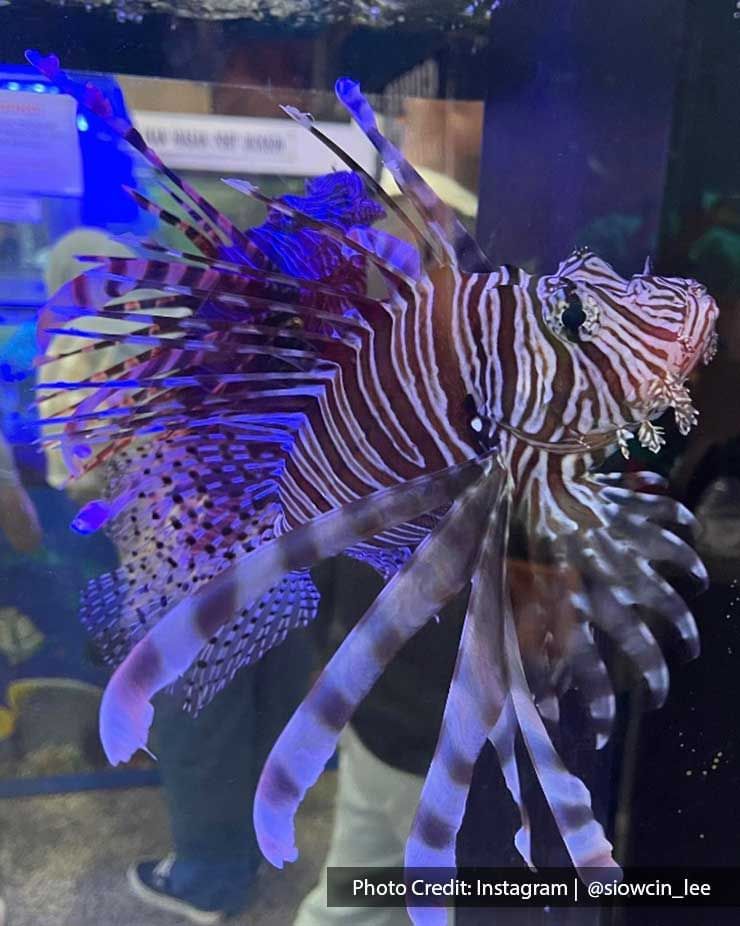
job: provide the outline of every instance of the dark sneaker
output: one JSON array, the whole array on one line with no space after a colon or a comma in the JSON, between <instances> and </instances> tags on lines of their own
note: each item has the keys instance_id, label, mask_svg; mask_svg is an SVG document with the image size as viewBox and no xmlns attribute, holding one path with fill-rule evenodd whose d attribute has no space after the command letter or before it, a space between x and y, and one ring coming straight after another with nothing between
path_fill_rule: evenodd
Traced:
<instances>
[{"instance_id":1,"label":"dark sneaker","mask_svg":"<svg viewBox=\"0 0 740 926\"><path fill-rule=\"evenodd\" d=\"M225 922L227 918L226 914L219 910L213 911L201 909L183 897L179 896L172 891L170 875L175 859L174 854L159 860L146 861L134 864L128 869L127 877L130 888L139 899L153 907L182 916L198 926L211 926Z\"/></svg>"}]
</instances>

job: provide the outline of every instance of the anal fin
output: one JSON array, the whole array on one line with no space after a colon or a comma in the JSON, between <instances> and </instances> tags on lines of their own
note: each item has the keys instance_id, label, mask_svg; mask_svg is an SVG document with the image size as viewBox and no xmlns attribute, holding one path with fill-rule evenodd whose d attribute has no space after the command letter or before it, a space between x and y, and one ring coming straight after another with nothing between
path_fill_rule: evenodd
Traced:
<instances>
[{"instance_id":1,"label":"anal fin","mask_svg":"<svg viewBox=\"0 0 740 926\"><path fill-rule=\"evenodd\" d=\"M197 714L231 680L238 670L259 661L265 653L282 642L291 630L306 626L314 620L318 612L319 594L307 569L288 574L251 607L243 609L210 640L185 678L185 708Z\"/></svg>"}]
</instances>

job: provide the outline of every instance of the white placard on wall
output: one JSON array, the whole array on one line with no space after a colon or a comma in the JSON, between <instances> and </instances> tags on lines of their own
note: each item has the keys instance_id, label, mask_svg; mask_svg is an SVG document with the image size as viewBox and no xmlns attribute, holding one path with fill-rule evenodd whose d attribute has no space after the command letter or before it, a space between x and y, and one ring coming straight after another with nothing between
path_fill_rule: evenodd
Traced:
<instances>
[{"instance_id":1,"label":"white placard on wall","mask_svg":"<svg viewBox=\"0 0 740 926\"><path fill-rule=\"evenodd\" d=\"M78 133L76 122L77 104L71 97L60 94L46 94L0 90L0 194L14 193L46 195L81 196L83 191L82 167Z\"/></svg>"},{"instance_id":2,"label":"white placard on wall","mask_svg":"<svg viewBox=\"0 0 740 926\"><path fill-rule=\"evenodd\" d=\"M315 176L345 167L338 158L305 130L287 117L280 119L138 111L133 114L135 124L147 142L171 168L254 175ZM376 160L374 149L354 123L325 122L316 124L366 169L374 172Z\"/></svg>"},{"instance_id":3,"label":"white placard on wall","mask_svg":"<svg viewBox=\"0 0 740 926\"><path fill-rule=\"evenodd\" d=\"M22 224L37 224L41 222L43 217L42 200L36 197L26 196L7 196L0 193L0 222Z\"/></svg>"}]
</instances>

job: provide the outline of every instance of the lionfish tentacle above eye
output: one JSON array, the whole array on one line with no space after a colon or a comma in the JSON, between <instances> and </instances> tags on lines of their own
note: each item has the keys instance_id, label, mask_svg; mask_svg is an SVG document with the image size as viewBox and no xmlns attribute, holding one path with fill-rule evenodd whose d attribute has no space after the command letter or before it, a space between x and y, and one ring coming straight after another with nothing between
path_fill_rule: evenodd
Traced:
<instances>
[{"instance_id":1,"label":"lionfish tentacle above eye","mask_svg":"<svg viewBox=\"0 0 740 926\"><path fill-rule=\"evenodd\" d=\"M339 735L349 721L354 710L404 643L464 587L470 576L486 519L503 482L499 469L490 461L485 475L458 498L444 518L404 564L342 644L277 741L264 768L257 791L254 816L256 833L264 856L278 866L295 859L294 816L308 788L314 784L335 751Z\"/></svg>"}]
</instances>

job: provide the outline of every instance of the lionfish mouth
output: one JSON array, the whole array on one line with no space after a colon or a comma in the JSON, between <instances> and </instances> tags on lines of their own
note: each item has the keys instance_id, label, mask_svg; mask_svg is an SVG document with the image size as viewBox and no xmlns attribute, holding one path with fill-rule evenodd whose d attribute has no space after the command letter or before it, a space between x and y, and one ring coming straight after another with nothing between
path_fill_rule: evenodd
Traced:
<instances>
[{"instance_id":1,"label":"lionfish mouth","mask_svg":"<svg viewBox=\"0 0 740 926\"><path fill-rule=\"evenodd\" d=\"M707 293L702 301L702 309L710 320L710 326L704 341L700 355L702 364L706 365L710 363L716 355L718 347L718 334L716 330L716 326L719 316L719 309L714 299Z\"/></svg>"},{"instance_id":2,"label":"lionfish mouth","mask_svg":"<svg viewBox=\"0 0 740 926\"><path fill-rule=\"evenodd\" d=\"M681 353L675 374L676 378L685 379L700 365L706 365L710 363L717 353L718 337L716 330L716 325L719 315L719 309L715 301L702 287L703 292L699 300L697 312L691 317L687 318L686 326L677 339Z\"/></svg>"},{"instance_id":3,"label":"lionfish mouth","mask_svg":"<svg viewBox=\"0 0 740 926\"><path fill-rule=\"evenodd\" d=\"M673 357L673 362L649 384L642 402L638 419L617 430L617 441L624 455L628 457L627 440L635 435L642 446L657 453L665 443L662 428L654 423L667 410L672 409L679 432L685 437L698 422L699 413L693 404L687 382L690 376L699 365L710 363L717 351L716 323L719 315L719 310L715 301L700 284L692 284L701 290L693 293L697 298L696 308L687 314L683 329L676 338L676 352Z\"/></svg>"}]
</instances>

